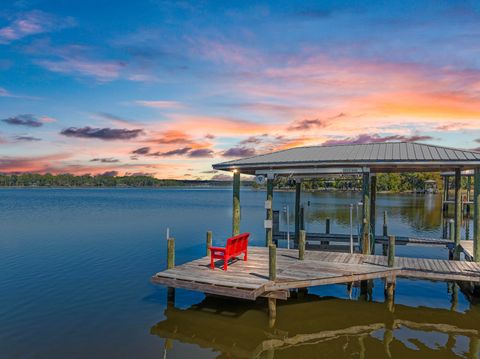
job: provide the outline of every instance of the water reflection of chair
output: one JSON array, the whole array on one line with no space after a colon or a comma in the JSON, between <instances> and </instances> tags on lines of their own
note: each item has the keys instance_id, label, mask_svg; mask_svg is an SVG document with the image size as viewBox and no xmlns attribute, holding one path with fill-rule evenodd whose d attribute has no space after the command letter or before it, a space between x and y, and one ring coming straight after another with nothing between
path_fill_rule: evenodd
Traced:
<instances>
[{"instance_id":1,"label":"water reflection of chair","mask_svg":"<svg viewBox=\"0 0 480 359\"><path fill-rule=\"evenodd\" d=\"M462 349L471 353L470 357L476 357L474 353L480 349L478 323L480 323L480 311L474 306L465 314L443 309L419 308L397 305L393 314L388 311L384 303L353 301L323 298L313 295L308 295L300 299L294 299L281 303L278 309L279 315L275 327L270 330L262 301L241 303L237 301L208 297L198 304L187 309L167 308L165 312L166 318L151 328L151 333L167 339L196 345L222 353L218 358L226 357L243 358L283 357L318 357L318 353L334 356L337 350L342 353L352 355L358 353L365 358L367 353L382 353L388 357L394 350L396 358L414 353L416 348L421 348L425 356L425 349L436 353L443 352L452 355L455 345L461 342L469 343L468 347ZM437 336L446 335L448 339L445 343L436 343L434 347L428 340L428 333L433 333Z\"/></svg>"}]
</instances>

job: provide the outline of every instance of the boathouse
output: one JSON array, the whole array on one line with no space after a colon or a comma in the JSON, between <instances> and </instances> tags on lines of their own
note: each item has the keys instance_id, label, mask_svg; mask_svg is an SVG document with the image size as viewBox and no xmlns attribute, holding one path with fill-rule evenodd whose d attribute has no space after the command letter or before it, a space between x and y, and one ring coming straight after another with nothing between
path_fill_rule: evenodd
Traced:
<instances>
[{"instance_id":1,"label":"boathouse","mask_svg":"<svg viewBox=\"0 0 480 359\"><path fill-rule=\"evenodd\" d=\"M153 282L173 287L179 287L224 296L254 300L259 297L269 297L270 316L275 317L275 299L287 299L291 291L324 284L343 283L350 285L355 282L366 283L376 278L385 278L387 296L392 301L395 277L405 277L434 280L462 281L470 284L478 296L480 279L480 152L418 143L396 142L325 146L313 146L293 148L212 165L214 169L233 173L233 204L232 235L248 232L248 228L242 228L240 221L240 180L242 174L255 176L266 181L265 247L254 247L249 249L248 261L238 261L232 264L227 272L209 269L209 246L211 242L211 232L207 236L207 256L175 267L173 256L173 240L169 242L169 254L168 269L153 276ZM454 179L454 218L451 231L451 241L431 240L431 244L439 243L450 246L453 260L395 257L395 244L411 239L397 237L384 232L382 236L376 236L376 209L377 173L402 173L406 172L452 172ZM340 175L359 176L362 180L362 224L359 251L342 253L327 251L305 251L305 243L308 236L301 227L301 182L314 178ZM295 249L275 248L273 223L274 180L280 176L287 177L295 182ZM461 241L462 206L461 201L461 173L468 170L473 171L474 196L472 201L474 234L473 241ZM387 249L382 255L374 255L373 248L376 240L382 242ZM460 252L465 252L465 260L460 260Z\"/></svg>"}]
</instances>

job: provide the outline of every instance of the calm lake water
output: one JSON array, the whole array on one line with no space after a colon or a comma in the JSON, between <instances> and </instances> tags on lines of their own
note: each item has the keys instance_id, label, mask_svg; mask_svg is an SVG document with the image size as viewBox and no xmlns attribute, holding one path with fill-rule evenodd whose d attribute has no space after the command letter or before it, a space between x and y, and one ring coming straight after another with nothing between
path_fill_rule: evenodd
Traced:
<instances>
[{"instance_id":1,"label":"calm lake water","mask_svg":"<svg viewBox=\"0 0 480 359\"><path fill-rule=\"evenodd\" d=\"M206 297L200 293L177 290L175 307L166 307L167 289L150 283L150 276L166 267L165 231L168 226L176 240L176 260L179 264L205 254L205 231L214 231L214 244L223 244L231 229L231 189L0 189L0 358L333 358L476 358L480 349L480 306L472 305L457 287L448 283L398 279L394 314L388 311L384 299L382 280L374 281L372 298L364 298L355 287L351 298L343 284L311 288L306 295L280 302L275 327L269 328L266 303L261 300L254 303ZM410 235L441 238L443 231L439 195L378 195L378 213L388 210L390 232L399 235ZM323 231L325 218L332 218L332 232L349 233L349 204L359 201L359 194L333 193L304 194L308 231ZM245 189L241 191L242 211L242 230L252 232L253 244L264 244L263 218L265 193ZM443 248L397 247L397 255L447 258L447 250ZM294 193L275 192L275 208L282 210L286 204L293 209ZM382 231L380 219L376 231Z\"/></svg>"}]
</instances>

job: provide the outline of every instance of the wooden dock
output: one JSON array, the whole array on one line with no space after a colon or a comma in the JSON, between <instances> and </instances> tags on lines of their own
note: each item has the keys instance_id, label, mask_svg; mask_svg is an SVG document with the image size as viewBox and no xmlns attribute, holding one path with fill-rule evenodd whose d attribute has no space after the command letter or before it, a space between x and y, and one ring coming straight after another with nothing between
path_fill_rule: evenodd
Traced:
<instances>
[{"instance_id":1,"label":"wooden dock","mask_svg":"<svg viewBox=\"0 0 480 359\"><path fill-rule=\"evenodd\" d=\"M395 245L403 245L407 246L411 245L422 246L444 246L449 247L454 245L454 241L447 239L422 237L395 236ZM326 241L344 243L350 243L350 235L348 234L313 233L306 233L306 237L307 243ZM273 235L274 240L284 241L287 237L287 232L278 232ZM377 235L375 238L375 243L380 244L388 244L388 236L381 236ZM358 246L358 239L356 233L353 237L354 246ZM290 236L292 243L295 236L294 232L290 232Z\"/></svg>"},{"instance_id":2,"label":"wooden dock","mask_svg":"<svg viewBox=\"0 0 480 359\"><path fill-rule=\"evenodd\" d=\"M480 264L466 261L456 261L433 259L395 257L395 267L387 267L387 257L383 256L316 251L307 251L304 260L298 260L298 250L292 249L277 249L277 275L274 281L269 281L269 257L268 248L262 247L250 247L248 261L238 260L230 265L227 273L219 268L221 261L217 262L215 270L209 268L210 258L204 257L158 273L152 277L152 282L176 288L181 288L230 297L254 300L259 297L271 297L285 300L288 296L290 289L300 288L330 284L349 283L380 278L394 279L396 276L432 280L465 281L480 283Z\"/></svg>"}]
</instances>

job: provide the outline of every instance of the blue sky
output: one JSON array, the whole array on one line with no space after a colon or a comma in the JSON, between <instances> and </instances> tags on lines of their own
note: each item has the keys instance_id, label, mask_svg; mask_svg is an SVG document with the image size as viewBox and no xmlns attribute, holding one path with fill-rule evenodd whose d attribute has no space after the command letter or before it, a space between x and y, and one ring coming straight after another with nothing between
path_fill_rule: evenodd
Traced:
<instances>
[{"instance_id":1,"label":"blue sky","mask_svg":"<svg viewBox=\"0 0 480 359\"><path fill-rule=\"evenodd\" d=\"M269 2L231 1L137 1L133 2L87 1L25 1L10 1L0 11L0 172L152 174L160 178L209 178L220 175L211 171L211 163L301 145L398 141L417 141L472 149L480 147L480 10L478 2L468 1L273 1Z\"/></svg>"}]
</instances>

